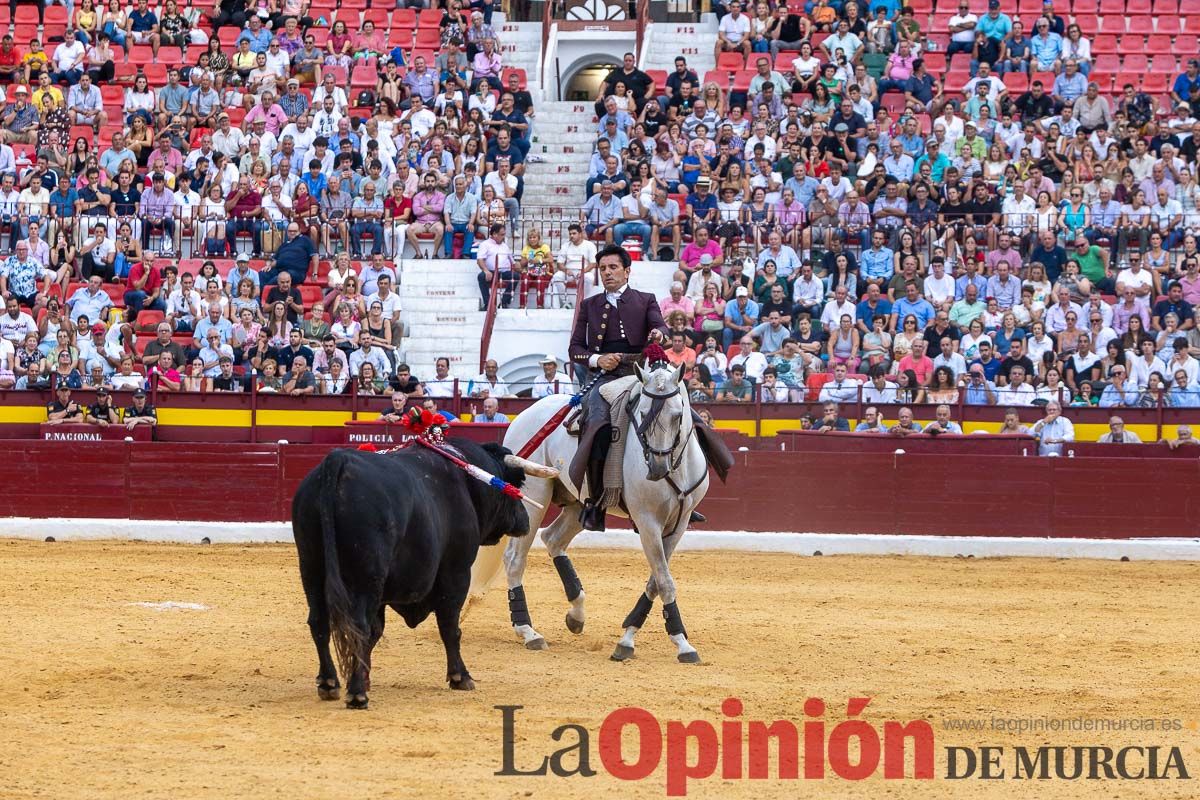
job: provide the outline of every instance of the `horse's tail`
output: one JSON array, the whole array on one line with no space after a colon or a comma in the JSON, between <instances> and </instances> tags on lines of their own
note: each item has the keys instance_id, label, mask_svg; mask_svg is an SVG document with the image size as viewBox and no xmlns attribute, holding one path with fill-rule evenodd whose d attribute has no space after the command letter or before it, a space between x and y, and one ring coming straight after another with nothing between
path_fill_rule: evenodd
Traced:
<instances>
[{"instance_id":1,"label":"horse's tail","mask_svg":"<svg viewBox=\"0 0 1200 800\"><path fill-rule=\"evenodd\" d=\"M325 564L325 597L330 623L330 631L339 667L345 681L349 682L353 674L356 658L362 658L369 634L355 620L349 594L342 578L336 540L336 525L334 511L340 485L348 458L346 454L335 450L325 460L322 466L321 495L326 501L319 504L319 512Z\"/></svg>"}]
</instances>

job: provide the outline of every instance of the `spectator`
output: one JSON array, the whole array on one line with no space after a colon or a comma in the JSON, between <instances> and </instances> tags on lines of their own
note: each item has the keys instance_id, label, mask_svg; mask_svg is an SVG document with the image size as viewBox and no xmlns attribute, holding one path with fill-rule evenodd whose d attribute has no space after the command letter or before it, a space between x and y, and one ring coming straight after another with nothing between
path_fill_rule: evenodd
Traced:
<instances>
[{"instance_id":1,"label":"spectator","mask_svg":"<svg viewBox=\"0 0 1200 800\"><path fill-rule=\"evenodd\" d=\"M1045 406L1045 416L1032 427L1031 434L1039 439L1039 455L1063 455L1063 444L1075 441L1074 427L1071 421L1061 415L1061 403L1052 400Z\"/></svg>"},{"instance_id":2,"label":"spectator","mask_svg":"<svg viewBox=\"0 0 1200 800\"><path fill-rule=\"evenodd\" d=\"M534 380L530 396L535 399L541 398L556 394L574 394L574 386L570 378L557 369L558 361L553 355L548 355L539 361L543 373Z\"/></svg>"},{"instance_id":3,"label":"spectator","mask_svg":"<svg viewBox=\"0 0 1200 800\"><path fill-rule=\"evenodd\" d=\"M923 430L921 424L913 419L913 413L911 409L907 407L902 407L898 412L898 420L896 424L889 428L888 432L894 436L904 437L919 433Z\"/></svg>"}]
</instances>

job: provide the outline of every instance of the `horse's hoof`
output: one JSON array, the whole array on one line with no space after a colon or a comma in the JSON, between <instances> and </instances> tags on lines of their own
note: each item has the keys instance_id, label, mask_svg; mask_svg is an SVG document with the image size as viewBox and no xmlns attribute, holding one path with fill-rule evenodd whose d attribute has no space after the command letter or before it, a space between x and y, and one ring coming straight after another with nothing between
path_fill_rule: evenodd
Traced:
<instances>
[{"instance_id":1,"label":"horse's hoof","mask_svg":"<svg viewBox=\"0 0 1200 800\"><path fill-rule=\"evenodd\" d=\"M701 663L701 659L697 651L690 651L692 652L680 653L678 654L677 658L680 663L691 664L697 664Z\"/></svg>"},{"instance_id":2,"label":"horse's hoof","mask_svg":"<svg viewBox=\"0 0 1200 800\"><path fill-rule=\"evenodd\" d=\"M325 701L331 701L340 699L340 687L334 683L333 685L321 685L317 688L319 699Z\"/></svg>"},{"instance_id":3,"label":"horse's hoof","mask_svg":"<svg viewBox=\"0 0 1200 800\"><path fill-rule=\"evenodd\" d=\"M565 618L567 629L574 634L581 634L584 628L584 621L577 620L568 613Z\"/></svg>"},{"instance_id":4,"label":"horse's hoof","mask_svg":"<svg viewBox=\"0 0 1200 800\"><path fill-rule=\"evenodd\" d=\"M472 691L475 689L475 682L468 676L457 680L452 678L449 683L451 690Z\"/></svg>"},{"instance_id":5,"label":"horse's hoof","mask_svg":"<svg viewBox=\"0 0 1200 800\"><path fill-rule=\"evenodd\" d=\"M358 694L356 695L347 695L346 702L346 708L354 710L365 710L368 706L368 698L366 694Z\"/></svg>"},{"instance_id":6,"label":"horse's hoof","mask_svg":"<svg viewBox=\"0 0 1200 800\"><path fill-rule=\"evenodd\" d=\"M619 662L631 659L635 657L635 651L633 647L618 644L610 658L610 660Z\"/></svg>"},{"instance_id":7,"label":"horse's hoof","mask_svg":"<svg viewBox=\"0 0 1200 800\"><path fill-rule=\"evenodd\" d=\"M526 649L538 651L548 649L548 645L546 641L543 637L538 637L528 641L525 644Z\"/></svg>"}]
</instances>

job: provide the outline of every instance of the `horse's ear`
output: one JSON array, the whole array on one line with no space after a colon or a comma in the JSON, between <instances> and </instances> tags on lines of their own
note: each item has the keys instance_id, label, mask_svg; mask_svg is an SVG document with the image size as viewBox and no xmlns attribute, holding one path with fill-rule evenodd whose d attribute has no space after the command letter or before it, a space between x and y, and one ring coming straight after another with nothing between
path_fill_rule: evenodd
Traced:
<instances>
[{"instance_id":1,"label":"horse's ear","mask_svg":"<svg viewBox=\"0 0 1200 800\"><path fill-rule=\"evenodd\" d=\"M674 379L676 383L680 383L682 381L685 369L685 365L682 361L675 370Z\"/></svg>"},{"instance_id":2,"label":"horse's ear","mask_svg":"<svg viewBox=\"0 0 1200 800\"><path fill-rule=\"evenodd\" d=\"M640 364L637 361L633 362L636 376L641 383L646 383L646 377Z\"/></svg>"}]
</instances>

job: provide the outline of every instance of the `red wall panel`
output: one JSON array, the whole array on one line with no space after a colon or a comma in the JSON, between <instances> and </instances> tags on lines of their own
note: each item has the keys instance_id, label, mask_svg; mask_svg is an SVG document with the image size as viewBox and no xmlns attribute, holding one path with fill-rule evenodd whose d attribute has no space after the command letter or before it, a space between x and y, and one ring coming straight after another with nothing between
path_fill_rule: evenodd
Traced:
<instances>
[{"instance_id":1,"label":"red wall panel","mask_svg":"<svg viewBox=\"0 0 1200 800\"><path fill-rule=\"evenodd\" d=\"M736 453L737 463L726 485L714 479L702 507L710 529L856 533L1006 536L1104 537L1191 536L1200 524L1200 459L1048 458L967 454L749 451ZM6 516L119 518L248 522L288 519L294 488L331 448L326 445L242 445L11 440L4 443L5 458L0 460L0 512Z\"/></svg>"}]
</instances>

